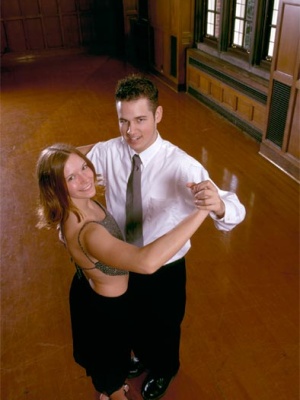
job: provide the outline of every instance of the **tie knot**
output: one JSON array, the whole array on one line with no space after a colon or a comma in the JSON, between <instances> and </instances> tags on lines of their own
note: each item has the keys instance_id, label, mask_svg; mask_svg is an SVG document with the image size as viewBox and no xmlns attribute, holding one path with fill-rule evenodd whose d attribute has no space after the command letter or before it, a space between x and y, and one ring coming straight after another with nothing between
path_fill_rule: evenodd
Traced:
<instances>
[{"instance_id":1,"label":"tie knot","mask_svg":"<svg viewBox=\"0 0 300 400\"><path fill-rule=\"evenodd\" d=\"M138 154L135 154L133 157L133 165L136 169L137 170L138 170L140 166L142 163L142 162Z\"/></svg>"}]
</instances>

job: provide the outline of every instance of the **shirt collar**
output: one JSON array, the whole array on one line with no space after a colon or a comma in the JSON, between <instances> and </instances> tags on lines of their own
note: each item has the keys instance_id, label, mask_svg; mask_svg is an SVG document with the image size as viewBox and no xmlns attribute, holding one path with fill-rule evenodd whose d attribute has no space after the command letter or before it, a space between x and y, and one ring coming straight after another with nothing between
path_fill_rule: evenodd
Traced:
<instances>
[{"instance_id":1,"label":"shirt collar","mask_svg":"<svg viewBox=\"0 0 300 400\"><path fill-rule=\"evenodd\" d=\"M157 137L154 143L142 152L140 153L139 154L140 157L143 165L145 167L155 155L157 153L161 146L163 141L158 131L157 132ZM130 157L132 158L135 153L136 155L136 153L133 149L128 146L129 150Z\"/></svg>"}]
</instances>

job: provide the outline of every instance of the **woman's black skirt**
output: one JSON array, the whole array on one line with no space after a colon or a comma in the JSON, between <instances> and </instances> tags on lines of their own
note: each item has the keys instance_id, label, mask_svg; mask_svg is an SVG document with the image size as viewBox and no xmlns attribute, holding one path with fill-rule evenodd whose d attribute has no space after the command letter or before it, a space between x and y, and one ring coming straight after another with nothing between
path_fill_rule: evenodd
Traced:
<instances>
[{"instance_id":1,"label":"woman's black skirt","mask_svg":"<svg viewBox=\"0 0 300 400\"><path fill-rule=\"evenodd\" d=\"M75 361L86 369L87 376L91 376L95 389L100 392L109 395L120 388L124 383L128 373L130 358L128 303L128 295L126 293L118 297L105 297L98 294L91 288L87 279L83 276L80 277L75 273L70 290L70 307L73 341L73 353Z\"/></svg>"}]
</instances>

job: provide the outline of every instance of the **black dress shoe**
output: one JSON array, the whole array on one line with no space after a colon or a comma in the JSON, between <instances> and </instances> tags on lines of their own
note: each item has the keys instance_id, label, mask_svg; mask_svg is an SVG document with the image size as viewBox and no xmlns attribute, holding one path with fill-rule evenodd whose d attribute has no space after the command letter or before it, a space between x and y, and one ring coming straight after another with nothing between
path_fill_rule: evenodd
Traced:
<instances>
[{"instance_id":1,"label":"black dress shoe","mask_svg":"<svg viewBox=\"0 0 300 400\"><path fill-rule=\"evenodd\" d=\"M154 377L150 375L146 379L143 385L142 390L142 395L144 400L157 400L159 399L166 393L167 389L174 377L175 376L167 377Z\"/></svg>"},{"instance_id":2,"label":"black dress shoe","mask_svg":"<svg viewBox=\"0 0 300 400\"><path fill-rule=\"evenodd\" d=\"M130 363L129 372L127 377L130 379L137 377L142 374L145 370L145 368L144 366L137 357L132 357Z\"/></svg>"}]
</instances>

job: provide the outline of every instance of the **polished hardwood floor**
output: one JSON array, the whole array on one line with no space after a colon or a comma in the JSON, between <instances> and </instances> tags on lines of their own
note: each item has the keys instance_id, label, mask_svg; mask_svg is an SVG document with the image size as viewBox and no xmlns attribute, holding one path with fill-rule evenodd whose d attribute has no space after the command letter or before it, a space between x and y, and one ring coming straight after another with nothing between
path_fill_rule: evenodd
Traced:
<instances>
[{"instance_id":1,"label":"polished hardwood floor","mask_svg":"<svg viewBox=\"0 0 300 400\"><path fill-rule=\"evenodd\" d=\"M192 248L187 257L188 272L186 316L182 328L181 369L163 400L298 400L299 394L299 185L282 171L259 155L259 144L216 113L185 93L176 93L154 77L159 87L161 104L164 108L164 118L158 127L163 137L178 145L203 163L219 187L236 191L248 211L245 221L229 233L222 233L214 228L211 220L207 220L192 240ZM74 269L55 232L36 230L36 191L35 164L41 148L58 141L72 142L76 147L119 135L113 95L116 80L135 70L130 64L110 57L70 53L49 56L3 57L1 91L1 388L2 400L94 400L96 395L90 380L73 360L68 303L68 290ZM130 400L141 400L140 388L145 375L130 381Z\"/></svg>"}]
</instances>

